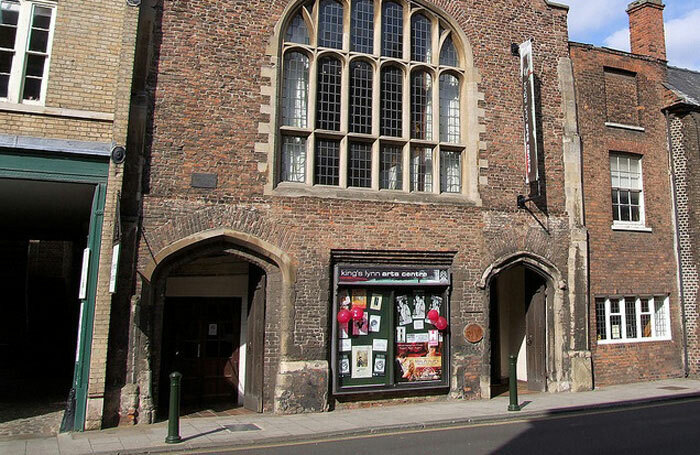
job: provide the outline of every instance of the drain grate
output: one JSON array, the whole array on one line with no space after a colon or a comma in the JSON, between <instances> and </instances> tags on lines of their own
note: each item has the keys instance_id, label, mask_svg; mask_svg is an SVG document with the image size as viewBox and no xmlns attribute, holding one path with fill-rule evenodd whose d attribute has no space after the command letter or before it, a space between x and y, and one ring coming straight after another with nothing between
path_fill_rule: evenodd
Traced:
<instances>
[{"instance_id":1,"label":"drain grate","mask_svg":"<svg viewBox=\"0 0 700 455\"><path fill-rule=\"evenodd\" d=\"M237 432L256 431L260 431L261 428L254 424L232 424L230 425L223 425L223 428L230 432Z\"/></svg>"},{"instance_id":2,"label":"drain grate","mask_svg":"<svg viewBox=\"0 0 700 455\"><path fill-rule=\"evenodd\" d=\"M672 391L684 390L688 390L688 388L687 387L673 386L667 386L663 387L659 387L659 389L667 390Z\"/></svg>"}]
</instances>

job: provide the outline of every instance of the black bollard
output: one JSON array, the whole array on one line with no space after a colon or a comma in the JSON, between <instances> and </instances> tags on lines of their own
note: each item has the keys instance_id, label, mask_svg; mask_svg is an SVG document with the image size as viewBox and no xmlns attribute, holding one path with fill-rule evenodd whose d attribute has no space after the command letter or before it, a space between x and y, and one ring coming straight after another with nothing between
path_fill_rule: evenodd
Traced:
<instances>
[{"instance_id":1,"label":"black bollard","mask_svg":"<svg viewBox=\"0 0 700 455\"><path fill-rule=\"evenodd\" d=\"M508 407L508 411L520 411L521 409L518 403L517 378L517 372L516 367L517 357L514 355L509 355L509 381L510 403Z\"/></svg>"},{"instance_id":2,"label":"black bollard","mask_svg":"<svg viewBox=\"0 0 700 455\"><path fill-rule=\"evenodd\" d=\"M169 411L168 434L165 440L166 443L171 444L180 443L182 440L179 433L180 403L181 383L182 375L178 372L174 372L170 374L170 398Z\"/></svg>"}]
</instances>

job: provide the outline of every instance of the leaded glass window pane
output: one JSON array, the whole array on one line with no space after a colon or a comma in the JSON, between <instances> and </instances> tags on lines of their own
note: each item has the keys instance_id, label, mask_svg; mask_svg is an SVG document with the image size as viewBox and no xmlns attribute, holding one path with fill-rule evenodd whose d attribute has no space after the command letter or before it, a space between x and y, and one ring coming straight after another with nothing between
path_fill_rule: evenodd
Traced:
<instances>
[{"instance_id":1,"label":"leaded glass window pane","mask_svg":"<svg viewBox=\"0 0 700 455\"><path fill-rule=\"evenodd\" d=\"M361 142L350 142L349 153L348 184L351 187L371 188L371 183L372 144Z\"/></svg>"},{"instance_id":2,"label":"leaded glass window pane","mask_svg":"<svg viewBox=\"0 0 700 455\"><path fill-rule=\"evenodd\" d=\"M402 58L403 54L403 7L395 2L388 1L383 4L382 17L382 55L395 58Z\"/></svg>"},{"instance_id":3,"label":"leaded glass window pane","mask_svg":"<svg viewBox=\"0 0 700 455\"><path fill-rule=\"evenodd\" d=\"M421 14L415 14L412 19L411 46L412 54L412 60L420 62L430 63L432 56L432 25L428 18Z\"/></svg>"},{"instance_id":4,"label":"leaded glass window pane","mask_svg":"<svg viewBox=\"0 0 700 455\"><path fill-rule=\"evenodd\" d=\"M440 57L440 65L450 66L457 67L459 64L458 59L458 55L451 36L448 36L444 42L441 50Z\"/></svg>"},{"instance_id":5,"label":"leaded glass window pane","mask_svg":"<svg viewBox=\"0 0 700 455\"><path fill-rule=\"evenodd\" d=\"M417 139L432 140L433 125L432 104L432 79L429 73L424 71L417 71L412 74L411 81L411 137Z\"/></svg>"},{"instance_id":6,"label":"leaded glass window pane","mask_svg":"<svg viewBox=\"0 0 700 455\"><path fill-rule=\"evenodd\" d=\"M433 172L432 148L428 147L412 147L411 154L411 191L422 192L432 192Z\"/></svg>"},{"instance_id":7,"label":"leaded glass window pane","mask_svg":"<svg viewBox=\"0 0 700 455\"><path fill-rule=\"evenodd\" d=\"M353 0L352 5L351 30L351 51L366 53L370 54L373 53L374 35L374 4L372 0Z\"/></svg>"},{"instance_id":8,"label":"leaded glass window pane","mask_svg":"<svg viewBox=\"0 0 700 455\"><path fill-rule=\"evenodd\" d=\"M309 61L307 56L298 52L290 52L285 55L284 66L282 112L282 125L302 128L308 127L308 95Z\"/></svg>"},{"instance_id":9,"label":"leaded glass window pane","mask_svg":"<svg viewBox=\"0 0 700 455\"><path fill-rule=\"evenodd\" d=\"M340 131L341 104L341 63L338 59L330 57L320 59L318 68L317 113L317 127L320 129L331 130Z\"/></svg>"},{"instance_id":10,"label":"leaded glass window pane","mask_svg":"<svg viewBox=\"0 0 700 455\"><path fill-rule=\"evenodd\" d=\"M380 152L380 174L381 174L380 189L401 190L403 185L403 155L401 146L390 144L382 144Z\"/></svg>"},{"instance_id":11,"label":"leaded glass window pane","mask_svg":"<svg viewBox=\"0 0 700 455\"><path fill-rule=\"evenodd\" d=\"M662 296L654 297L655 321L656 337L665 337L669 336L667 328L667 311L665 302L666 298Z\"/></svg>"},{"instance_id":12,"label":"leaded glass window pane","mask_svg":"<svg viewBox=\"0 0 700 455\"><path fill-rule=\"evenodd\" d=\"M403 74L402 70L396 67L390 66L382 70L381 105L381 134L387 136L393 136L398 137L402 136L402 115L403 93Z\"/></svg>"},{"instance_id":13,"label":"leaded glass window pane","mask_svg":"<svg viewBox=\"0 0 700 455\"><path fill-rule=\"evenodd\" d=\"M343 31L343 9L342 4L334 0L322 0L320 5L319 16L319 30L318 45L324 47L342 49Z\"/></svg>"},{"instance_id":14,"label":"leaded glass window pane","mask_svg":"<svg viewBox=\"0 0 700 455\"><path fill-rule=\"evenodd\" d=\"M316 141L315 170L315 183L322 185L331 185L335 186L339 185L340 144L339 140L318 139Z\"/></svg>"},{"instance_id":15,"label":"leaded glass window pane","mask_svg":"<svg viewBox=\"0 0 700 455\"><path fill-rule=\"evenodd\" d=\"M285 36L285 41L295 43L303 44L307 45L310 44L309 34L306 23L301 13L298 13L292 20L288 27L287 32Z\"/></svg>"},{"instance_id":16,"label":"leaded glass window pane","mask_svg":"<svg viewBox=\"0 0 700 455\"><path fill-rule=\"evenodd\" d=\"M441 179L441 192L450 193L461 193L461 153L454 151L447 151L443 150L440 155Z\"/></svg>"},{"instance_id":17,"label":"leaded glass window pane","mask_svg":"<svg viewBox=\"0 0 700 455\"><path fill-rule=\"evenodd\" d=\"M306 180L306 138L293 136L283 136L282 153L281 181L304 183Z\"/></svg>"},{"instance_id":18,"label":"leaded glass window pane","mask_svg":"<svg viewBox=\"0 0 700 455\"><path fill-rule=\"evenodd\" d=\"M350 67L350 131L356 133L371 134L372 130L372 102L373 80L373 71L371 65L365 62L353 62Z\"/></svg>"},{"instance_id":19,"label":"leaded glass window pane","mask_svg":"<svg viewBox=\"0 0 700 455\"><path fill-rule=\"evenodd\" d=\"M460 106L459 83L458 79L452 74L444 74L440 76L440 138L441 142L460 143Z\"/></svg>"},{"instance_id":20,"label":"leaded glass window pane","mask_svg":"<svg viewBox=\"0 0 700 455\"><path fill-rule=\"evenodd\" d=\"M633 297L625 297L625 309L626 331L626 338L637 338L636 303L636 299Z\"/></svg>"},{"instance_id":21,"label":"leaded glass window pane","mask_svg":"<svg viewBox=\"0 0 700 455\"><path fill-rule=\"evenodd\" d=\"M597 340L607 340L607 320L605 308L605 299L599 298L595 300L596 318L596 326Z\"/></svg>"}]
</instances>

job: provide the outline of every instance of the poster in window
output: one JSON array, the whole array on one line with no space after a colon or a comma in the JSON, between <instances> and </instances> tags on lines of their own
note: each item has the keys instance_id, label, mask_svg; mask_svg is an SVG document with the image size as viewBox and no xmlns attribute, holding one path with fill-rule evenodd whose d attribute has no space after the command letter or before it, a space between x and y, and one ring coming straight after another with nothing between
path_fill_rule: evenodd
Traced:
<instances>
[{"instance_id":1,"label":"poster in window","mask_svg":"<svg viewBox=\"0 0 700 455\"><path fill-rule=\"evenodd\" d=\"M349 323L347 322L345 323L338 323L338 326L339 338L344 339L349 338L349 327L348 329Z\"/></svg>"},{"instance_id":2,"label":"poster in window","mask_svg":"<svg viewBox=\"0 0 700 455\"><path fill-rule=\"evenodd\" d=\"M351 371L350 366L350 359L348 355L341 355L339 363L340 367L339 368L341 377L347 377L349 376Z\"/></svg>"},{"instance_id":3,"label":"poster in window","mask_svg":"<svg viewBox=\"0 0 700 455\"><path fill-rule=\"evenodd\" d=\"M374 364L373 376L377 377L378 376L384 376L385 374L386 362L386 356L383 354L379 354L375 357Z\"/></svg>"},{"instance_id":4,"label":"poster in window","mask_svg":"<svg viewBox=\"0 0 700 455\"><path fill-rule=\"evenodd\" d=\"M396 297L396 301L397 311L399 319L399 325L403 325L402 326L410 324L413 322L412 313L408 303L408 296L404 295L400 295Z\"/></svg>"},{"instance_id":5,"label":"poster in window","mask_svg":"<svg viewBox=\"0 0 700 455\"><path fill-rule=\"evenodd\" d=\"M382 305L382 300L383 298L381 294L372 294L370 305L370 309L376 311L381 311Z\"/></svg>"},{"instance_id":6,"label":"poster in window","mask_svg":"<svg viewBox=\"0 0 700 455\"><path fill-rule=\"evenodd\" d=\"M355 307L365 309L367 306L367 293L365 289L352 289L352 307Z\"/></svg>"},{"instance_id":7,"label":"poster in window","mask_svg":"<svg viewBox=\"0 0 700 455\"><path fill-rule=\"evenodd\" d=\"M406 328L404 327L396 327L396 342L399 343L405 343L406 341Z\"/></svg>"},{"instance_id":8,"label":"poster in window","mask_svg":"<svg viewBox=\"0 0 700 455\"><path fill-rule=\"evenodd\" d=\"M431 295L431 299L430 303L429 310L436 310L439 314L441 311L442 301L443 301L442 297L437 295Z\"/></svg>"},{"instance_id":9,"label":"poster in window","mask_svg":"<svg viewBox=\"0 0 700 455\"><path fill-rule=\"evenodd\" d=\"M418 320L417 318L415 321L414 319L414 330L423 330L424 328L425 321L422 319Z\"/></svg>"},{"instance_id":10,"label":"poster in window","mask_svg":"<svg viewBox=\"0 0 700 455\"><path fill-rule=\"evenodd\" d=\"M428 340L429 346L437 346L439 343L439 334L438 330L429 330L428 333Z\"/></svg>"},{"instance_id":11,"label":"poster in window","mask_svg":"<svg viewBox=\"0 0 700 455\"><path fill-rule=\"evenodd\" d=\"M339 310L345 309L349 310L350 309L351 301L350 297L349 292L348 290L340 290L338 294L339 308Z\"/></svg>"},{"instance_id":12,"label":"poster in window","mask_svg":"<svg viewBox=\"0 0 700 455\"><path fill-rule=\"evenodd\" d=\"M373 351L382 352L386 352L388 347L388 340L386 339L374 339L372 349L373 347Z\"/></svg>"},{"instance_id":13,"label":"poster in window","mask_svg":"<svg viewBox=\"0 0 700 455\"><path fill-rule=\"evenodd\" d=\"M352 340L350 339L342 339L340 344L340 348L341 352L347 352L351 351L352 347Z\"/></svg>"},{"instance_id":14,"label":"poster in window","mask_svg":"<svg viewBox=\"0 0 700 455\"><path fill-rule=\"evenodd\" d=\"M435 346L429 346L428 343L398 343L396 352L397 382L404 382L436 381L442 379L442 360L441 345Z\"/></svg>"},{"instance_id":15,"label":"poster in window","mask_svg":"<svg viewBox=\"0 0 700 455\"><path fill-rule=\"evenodd\" d=\"M375 333L379 332L380 331L381 321L381 316L379 315L371 315L369 318L369 331Z\"/></svg>"},{"instance_id":16,"label":"poster in window","mask_svg":"<svg viewBox=\"0 0 700 455\"><path fill-rule=\"evenodd\" d=\"M425 293L421 292L416 292L414 296L414 301L413 316L412 314L413 319L425 319L426 315Z\"/></svg>"},{"instance_id":17,"label":"poster in window","mask_svg":"<svg viewBox=\"0 0 700 455\"><path fill-rule=\"evenodd\" d=\"M372 346L353 346L352 351L352 355L351 376L353 379L372 378Z\"/></svg>"},{"instance_id":18,"label":"poster in window","mask_svg":"<svg viewBox=\"0 0 700 455\"><path fill-rule=\"evenodd\" d=\"M369 331L368 316L365 312L362 319L357 321L353 320L352 322L353 330L353 335L358 336L368 335Z\"/></svg>"}]
</instances>

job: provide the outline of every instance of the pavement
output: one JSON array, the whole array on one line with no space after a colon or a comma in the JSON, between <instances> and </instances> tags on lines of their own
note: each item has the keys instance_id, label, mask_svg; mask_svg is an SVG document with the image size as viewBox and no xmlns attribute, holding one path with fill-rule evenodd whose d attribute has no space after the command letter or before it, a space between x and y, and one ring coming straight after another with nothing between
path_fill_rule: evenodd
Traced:
<instances>
[{"instance_id":1,"label":"pavement","mask_svg":"<svg viewBox=\"0 0 700 455\"><path fill-rule=\"evenodd\" d=\"M542 393L521 395L520 403L525 406L518 412L507 412L508 396L503 396L488 400L464 400L392 405L369 408L338 410L326 413L286 415L249 414L245 415L181 419L180 431L183 441L178 444L165 444L167 422L150 425L141 425L88 432L62 434L52 437L0 440L0 453L4 455L24 454L31 455L58 454L151 454L193 450L213 451L217 449L324 439L342 436L363 435L494 422L535 419L579 412L619 408L666 401L700 398L700 380L684 379L667 380L603 387L589 392L569 393Z\"/></svg>"}]
</instances>

